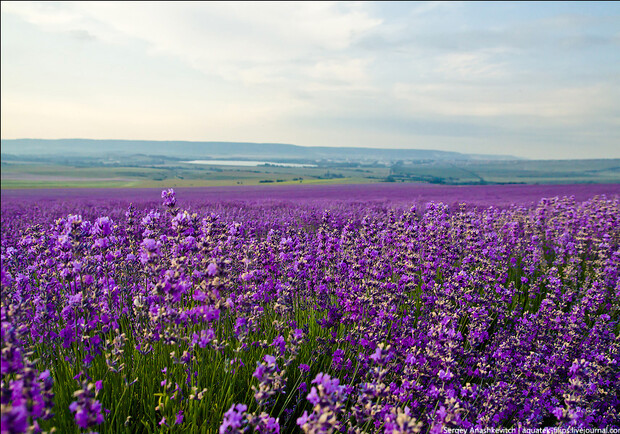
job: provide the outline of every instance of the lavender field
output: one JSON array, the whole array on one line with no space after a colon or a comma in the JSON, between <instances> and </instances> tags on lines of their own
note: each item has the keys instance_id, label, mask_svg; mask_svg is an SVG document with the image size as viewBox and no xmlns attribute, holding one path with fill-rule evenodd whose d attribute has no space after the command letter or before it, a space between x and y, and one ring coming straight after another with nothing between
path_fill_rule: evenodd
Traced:
<instances>
[{"instance_id":1,"label":"lavender field","mask_svg":"<svg viewBox=\"0 0 620 434\"><path fill-rule=\"evenodd\" d=\"M61 433L95 432L261 433L439 433L448 428L620 428L620 187L616 185L507 186L445 187L404 184L364 185L147 190L2 190L2 294L2 433L54 431Z\"/></svg>"}]
</instances>

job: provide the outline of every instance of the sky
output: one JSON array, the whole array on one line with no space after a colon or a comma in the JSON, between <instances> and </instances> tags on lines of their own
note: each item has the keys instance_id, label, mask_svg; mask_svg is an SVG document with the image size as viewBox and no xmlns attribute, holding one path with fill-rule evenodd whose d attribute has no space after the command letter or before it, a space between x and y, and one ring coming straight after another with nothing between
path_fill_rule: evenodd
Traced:
<instances>
[{"instance_id":1,"label":"sky","mask_svg":"<svg viewBox=\"0 0 620 434\"><path fill-rule=\"evenodd\" d=\"M246 2L1 2L1 138L68 138L264 142L302 145L426 149L547 159L582 158L620 158L620 2Z\"/></svg>"}]
</instances>

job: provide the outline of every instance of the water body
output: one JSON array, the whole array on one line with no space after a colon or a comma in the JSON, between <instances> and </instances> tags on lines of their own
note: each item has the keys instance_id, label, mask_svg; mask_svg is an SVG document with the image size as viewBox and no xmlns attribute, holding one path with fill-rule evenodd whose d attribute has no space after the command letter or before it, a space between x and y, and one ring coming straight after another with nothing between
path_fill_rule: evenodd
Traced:
<instances>
[{"instance_id":1,"label":"water body","mask_svg":"<svg viewBox=\"0 0 620 434\"><path fill-rule=\"evenodd\" d=\"M282 167L317 167L317 165L309 164L286 163L282 163L262 161L234 160L193 160L191 161L183 161L183 163L194 164L209 165L232 166L257 167L256 166L270 165Z\"/></svg>"}]
</instances>

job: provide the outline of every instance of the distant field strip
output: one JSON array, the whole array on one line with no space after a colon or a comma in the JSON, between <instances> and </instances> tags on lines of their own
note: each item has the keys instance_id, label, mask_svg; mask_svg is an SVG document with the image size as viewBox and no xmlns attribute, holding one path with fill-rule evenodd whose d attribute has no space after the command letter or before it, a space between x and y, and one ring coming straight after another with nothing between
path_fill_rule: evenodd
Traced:
<instances>
[{"instance_id":1,"label":"distant field strip","mask_svg":"<svg viewBox=\"0 0 620 434\"><path fill-rule=\"evenodd\" d=\"M86 181L84 182L103 181L132 182L136 179L126 178L109 177L103 178L79 177L51 175L23 173L9 173L7 174L2 174L2 180L11 180L34 181L70 181L77 182Z\"/></svg>"}]
</instances>

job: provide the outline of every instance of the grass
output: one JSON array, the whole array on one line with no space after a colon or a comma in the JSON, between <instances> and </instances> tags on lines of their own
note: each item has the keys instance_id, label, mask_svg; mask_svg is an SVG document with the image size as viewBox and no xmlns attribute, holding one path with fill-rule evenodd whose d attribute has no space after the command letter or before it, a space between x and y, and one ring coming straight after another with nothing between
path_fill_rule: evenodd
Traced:
<instances>
[{"instance_id":1,"label":"grass","mask_svg":"<svg viewBox=\"0 0 620 434\"><path fill-rule=\"evenodd\" d=\"M156 188L203 187L233 186L244 185L264 185L268 186L283 185L316 185L339 184L349 184L372 183L379 181L361 177L359 178L315 179L299 181L290 180L282 182L276 182L260 183L259 180L245 180L241 181L233 180L164 180L130 181L43 181L9 180L3 179L0 183L1 189L33 189L78 188Z\"/></svg>"},{"instance_id":2,"label":"grass","mask_svg":"<svg viewBox=\"0 0 620 434\"><path fill-rule=\"evenodd\" d=\"M193 187L248 185L280 185L366 183L380 181L386 177L389 169L381 168L363 172L359 170L347 168L338 169L312 168L265 167L261 166L250 168L242 166L201 166L177 163L173 164L145 167L80 167L34 163L2 163L2 176L0 183L1 189L79 188L148 188Z\"/></svg>"},{"instance_id":3,"label":"grass","mask_svg":"<svg viewBox=\"0 0 620 434\"><path fill-rule=\"evenodd\" d=\"M537 184L588 183L620 183L620 160L616 159L606 160L530 160L496 161L491 162L483 161L438 162L432 161L393 165L390 175L394 180L407 182L420 181L443 184L514 183Z\"/></svg>"},{"instance_id":4,"label":"grass","mask_svg":"<svg viewBox=\"0 0 620 434\"><path fill-rule=\"evenodd\" d=\"M162 428L157 432L181 432L172 425L178 410L182 407L185 422L182 432L207 433L216 432L223 419L223 415L234 403L248 403L248 411L257 409L250 386L259 384L252 376L258 363L267 354L273 354L274 348L268 346L279 333L272 325L283 318L269 306L265 306L265 312L257 332L248 334L246 342L266 342L266 346L252 346L247 350L237 352L229 346L218 352L208 347L198 351L191 365L197 374L187 383L187 373L182 364L174 362L173 352L177 357L189 348L186 342L168 343L156 342L148 355L135 350L138 343L126 316L120 326L120 330L110 330L104 335L110 340L124 332L126 337L122 352L117 358L117 367L125 366L116 373L109 370L103 357L95 357L89 370L92 381L103 380L103 388L97 398L110 412L101 428L106 432L122 433L151 432L164 416L171 426ZM55 426L59 433L81 433L68 406L75 400L74 391L81 387L74 378L79 375L85 353L81 347L74 343L67 350L58 345L53 353L46 344L35 344L35 358L40 360L39 370L50 369L54 376L56 417L48 421L40 421L41 429L47 430ZM320 343L330 337L330 331L316 325L316 319L322 315L310 310L298 310L294 314L300 328L307 327L309 333L294 362L286 368L287 394L279 395L271 407L270 415L284 419L284 410L302 381L310 381L317 373L329 370L332 358L324 356L325 350ZM216 335L221 339L231 339L234 324L229 317L213 323ZM231 370L229 361L238 356L243 365ZM303 373L298 367L301 362L311 363L311 372ZM187 399L190 395L202 392L202 400ZM183 332L187 336L200 331L200 326ZM292 417L298 418L304 409L300 407ZM347 332L342 325L338 334L342 336ZM202 390L192 389L193 385L200 385ZM180 393L175 393L175 385L179 385Z\"/></svg>"},{"instance_id":5,"label":"grass","mask_svg":"<svg viewBox=\"0 0 620 434\"><path fill-rule=\"evenodd\" d=\"M36 181L14 180L7 180L3 179L0 183L1 189L43 189L66 188L129 188L140 187L141 182L105 181Z\"/></svg>"},{"instance_id":6,"label":"grass","mask_svg":"<svg viewBox=\"0 0 620 434\"><path fill-rule=\"evenodd\" d=\"M370 183L386 181L444 184L499 184L510 183L533 184L600 183L620 183L620 159L605 160L509 161L423 161L398 163L389 168L378 164L361 167L344 167L336 163L319 167L306 167L296 168L272 166L206 166L170 161L160 164L148 164L128 166L88 163L73 165L20 161L2 162L1 189L80 188L145 188L194 187L246 185L329 184Z\"/></svg>"}]
</instances>

